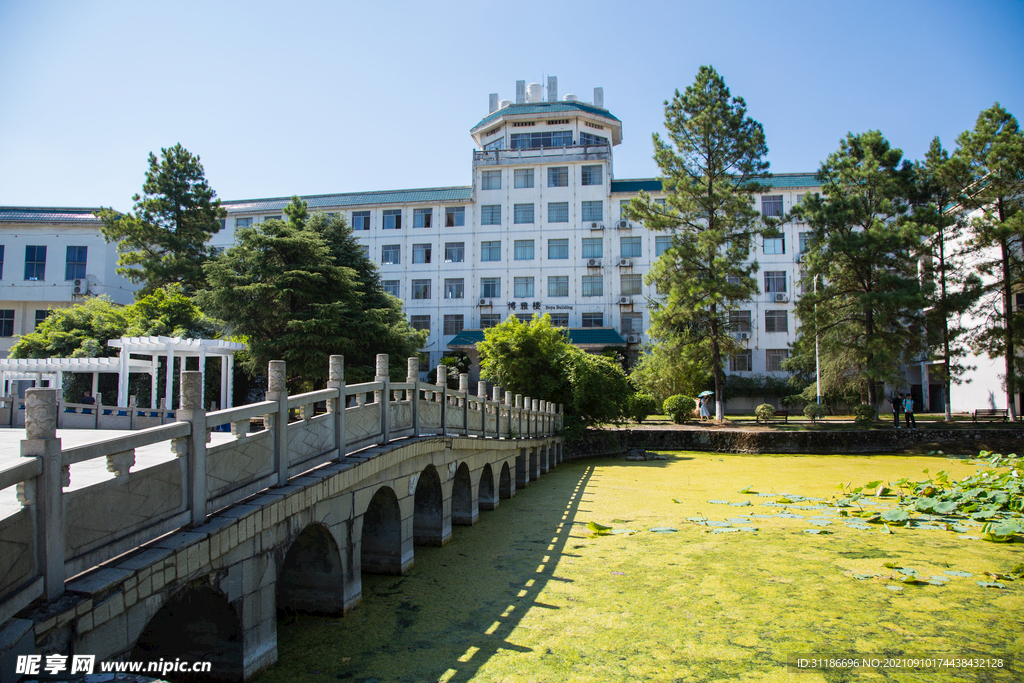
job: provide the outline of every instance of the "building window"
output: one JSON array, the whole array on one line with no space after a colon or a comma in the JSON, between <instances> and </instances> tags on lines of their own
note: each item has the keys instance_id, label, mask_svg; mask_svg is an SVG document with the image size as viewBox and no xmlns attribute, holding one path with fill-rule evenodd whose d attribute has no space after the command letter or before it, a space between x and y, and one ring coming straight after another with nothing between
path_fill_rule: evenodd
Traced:
<instances>
[{"instance_id":1,"label":"building window","mask_svg":"<svg viewBox=\"0 0 1024 683\"><path fill-rule=\"evenodd\" d=\"M4 309L0 311L0 337L12 337L14 334L14 319L15 311L12 309Z\"/></svg>"},{"instance_id":2,"label":"building window","mask_svg":"<svg viewBox=\"0 0 1024 683\"><path fill-rule=\"evenodd\" d=\"M381 263L385 265L395 265L400 264L400 245L396 244L392 245L382 245L382 258Z\"/></svg>"},{"instance_id":3,"label":"building window","mask_svg":"<svg viewBox=\"0 0 1024 683\"><path fill-rule=\"evenodd\" d=\"M481 243L481 255L480 260L483 262L495 262L501 260L500 251L500 241L485 241Z\"/></svg>"},{"instance_id":4,"label":"building window","mask_svg":"<svg viewBox=\"0 0 1024 683\"><path fill-rule=\"evenodd\" d=\"M66 249L66 267L65 280L85 279L86 275L87 246L68 246Z\"/></svg>"},{"instance_id":5,"label":"building window","mask_svg":"<svg viewBox=\"0 0 1024 683\"><path fill-rule=\"evenodd\" d=\"M484 298L497 298L501 296L500 291L501 289L500 284L501 280L500 277L487 277L485 278L481 278L481 296Z\"/></svg>"},{"instance_id":6,"label":"building window","mask_svg":"<svg viewBox=\"0 0 1024 683\"><path fill-rule=\"evenodd\" d=\"M763 249L763 253L767 255L774 254L785 254L785 240L784 235L776 238L764 238Z\"/></svg>"},{"instance_id":7,"label":"building window","mask_svg":"<svg viewBox=\"0 0 1024 683\"><path fill-rule=\"evenodd\" d=\"M353 211L352 215L353 231L368 231L370 228L370 223L371 215L370 211Z\"/></svg>"},{"instance_id":8,"label":"building window","mask_svg":"<svg viewBox=\"0 0 1024 683\"><path fill-rule=\"evenodd\" d=\"M525 203L523 204L514 204L514 224L530 224L534 223L534 203Z\"/></svg>"},{"instance_id":9,"label":"building window","mask_svg":"<svg viewBox=\"0 0 1024 683\"><path fill-rule=\"evenodd\" d=\"M742 310L738 311L729 311L729 331L735 333L749 333L751 330L751 311L747 310Z\"/></svg>"},{"instance_id":10,"label":"building window","mask_svg":"<svg viewBox=\"0 0 1024 683\"><path fill-rule=\"evenodd\" d=\"M50 310L44 309L36 309L35 312L35 322L34 329L37 329L42 322L49 316Z\"/></svg>"},{"instance_id":11,"label":"building window","mask_svg":"<svg viewBox=\"0 0 1024 683\"><path fill-rule=\"evenodd\" d=\"M589 276L582 276L582 296L586 297L603 296L603 277L599 275Z\"/></svg>"},{"instance_id":12,"label":"building window","mask_svg":"<svg viewBox=\"0 0 1024 683\"><path fill-rule=\"evenodd\" d=\"M630 200L620 200L620 220L628 220L629 211L629 207L631 202Z\"/></svg>"},{"instance_id":13,"label":"building window","mask_svg":"<svg viewBox=\"0 0 1024 683\"><path fill-rule=\"evenodd\" d=\"M568 187L568 169L567 165L562 167L548 167L548 187Z\"/></svg>"},{"instance_id":14,"label":"building window","mask_svg":"<svg viewBox=\"0 0 1024 683\"><path fill-rule=\"evenodd\" d=\"M582 167L582 185L587 186L602 185L602 165L587 165Z\"/></svg>"},{"instance_id":15,"label":"building window","mask_svg":"<svg viewBox=\"0 0 1024 683\"><path fill-rule=\"evenodd\" d=\"M5 245L0 245L0 280L3 276L3 269L5 249Z\"/></svg>"},{"instance_id":16,"label":"building window","mask_svg":"<svg viewBox=\"0 0 1024 683\"><path fill-rule=\"evenodd\" d=\"M456 314L452 315L444 315L443 322L443 335L455 335L461 332L464 327L464 316L461 314Z\"/></svg>"},{"instance_id":17,"label":"building window","mask_svg":"<svg viewBox=\"0 0 1024 683\"><path fill-rule=\"evenodd\" d=\"M464 299L464 279L459 278L457 279L445 279L444 284L445 289L444 293L445 299Z\"/></svg>"},{"instance_id":18,"label":"building window","mask_svg":"<svg viewBox=\"0 0 1024 683\"><path fill-rule=\"evenodd\" d=\"M584 222L593 221L603 221L603 201L598 200L596 201L582 201L582 219Z\"/></svg>"},{"instance_id":19,"label":"building window","mask_svg":"<svg viewBox=\"0 0 1024 683\"><path fill-rule=\"evenodd\" d=\"M431 280L427 279L414 279L412 282L412 298L415 300L429 300L431 297Z\"/></svg>"},{"instance_id":20,"label":"building window","mask_svg":"<svg viewBox=\"0 0 1024 683\"><path fill-rule=\"evenodd\" d=\"M569 258L569 239L548 239L548 259L557 260L565 260Z\"/></svg>"},{"instance_id":21,"label":"building window","mask_svg":"<svg viewBox=\"0 0 1024 683\"><path fill-rule=\"evenodd\" d=\"M461 227L465 225L465 207L446 207L445 212L445 227Z\"/></svg>"},{"instance_id":22,"label":"building window","mask_svg":"<svg viewBox=\"0 0 1024 683\"><path fill-rule=\"evenodd\" d=\"M427 264L431 263L431 258L432 244L413 244L413 264Z\"/></svg>"},{"instance_id":23,"label":"building window","mask_svg":"<svg viewBox=\"0 0 1024 683\"><path fill-rule=\"evenodd\" d=\"M362 244L364 245L360 245L360 248L362 255L368 259L369 257L369 251L370 249L369 245L368 245Z\"/></svg>"},{"instance_id":24,"label":"building window","mask_svg":"<svg viewBox=\"0 0 1024 683\"><path fill-rule=\"evenodd\" d=\"M551 323L553 327L568 328L569 324L569 317L568 313L554 313L550 315Z\"/></svg>"},{"instance_id":25,"label":"building window","mask_svg":"<svg viewBox=\"0 0 1024 683\"><path fill-rule=\"evenodd\" d=\"M643 334L643 313L625 313L621 315L621 332L626 335L631 334Z\"/></svg>"},{"instance_id":26,"label":"building window","mask_svg":"<svg viewBox=\"0 0 1024 683\"><path fill-rule=\"evenodd\" d=\"M275 220L279 221L283 219L283 215L271 215L269 216L265 216L262 222L266 222L271 220Z\"/></svg>"},{"instance_id":27,"label":"building window","mask_svg":"<svg viewBox=\"0 0 1024 683\"><path fill-rule=\"evenodd\" d=\"M514 240L514 260L534 260L534 240Z\"/></svg>"},{"instance_id":28,"label":"building window","mask_svg":"<svg viewBox=\"0 0 1024 683\"><path fill-rule=\"evenodd\" d=\"M501 225L501 205L481 205L481 225Z\"/></svg>"},{"instance_id":29,"label":"building window","mask_svg":"<svg viewBox=\"0 0 1024 683\"><path fill-rule=\"evenodd\" d=\"M765 332L788 332L788 318L787 311L783 310L767 310L765 313Z\"/></svg>"},{"instance_id":30,"label":"building window","mask_svg":"<svg viewBox=\"0 0 1024 683\"><path fill-rule=\"evenodd\" d=\"M583 328L598 328L603 327L603 313L582 313L581 318L581 324Z\"/></svg>"},{"instance_id":31,"label":"building window","mask_svg":"<svg viewBox=\"0 0 1024 683\"><path fill-rule=\"evenodd\" d=\"M799 254L806 254L808 251L811 234L810 232L799 232Z\"/></svg>"},{"instance_id":32,"label":"building window","mask_svg":"<svg viewBox=\"0 0 1024 683\"><path fill-rule=\"evenodd\" d=\"M786 284L785 271L765 271L764 276L765 293L783 293L787 291Z\"/></svg>"},{"instance_id":33,"label":"building window","mask_svg":"<svg viewBox=\"0 0 1024 683\"><path fill-rule=\"evenodd\" d=\"M642 256L642 238L638 236L634 237L621 237L620 242L621 258L638 258Z\"/></svg>"},{"instance_id":34,"label":"building window","mask_svg":"<svg viewBox=\"0 0 1024 683\"><path fill-rule=\"evenodd\" d=\"M412 315L410 318L410 325L413 329L430 331L430 315Z\"/></svg>"},{"instance_id":35,"label":"building window","mask_svg":"<svg viewBox=\"0 0 1024 683\"><path fill-rule=\"evenodd\" d=\"M523 313L519 314L515 314L515 318L524 324L529 324L532 322L533 314L527 313Z\"/></svg>"},{"instance_id":36,"label":"building window","mask_svg":"<svg viewBox=\"0 0 1024 683\"><path fill-rule=\"evenodd\" d=\"M531 149L551 147L564 147L573 145L572 131L546 131L548 132L516 133L511 134L511 149Z\"/></svg>"},{"instance_id":37,"label":"building window","mask_svg":"<svg viewBox=\"0 0 1024 683\"><path fill-rule=\"evenodd\" d=\"M582 258L590 259L591 258L603 258L603 238L582 238Z\"/></svg>"},{"instance_id":38,"label":"building window","mask_svg":"<svg viewBox=\"0 0 1024 683\"><path fill-rule=\"evenodd\" d=\"M641 295L642 293L642 276L638 274L624 274L620 276L621 292L622 296Z\"/></svg>"},{"instance_id":39,"label":"building window","mask_svg":"<svg viewBox=\"0 0 1024 683\"><path fill-rule=\"evenodd\" d=\"M655 236L655 256L659 257L667 251L671 245L672 237L665 235Z\"/></svg>"},{"instance_id":40,"label":"building window","mask_svg":"<svg viewBox=\"0 0 1024 683\"><path fill-rule=\"evenodd\" d=\"M534 277L514 277L514 298L528 298L534 296Z\"/></svg>"},{"instance_id":41,"label":"building window","mask_svg":"<svg viewBox=\"0 0 1024 683\"><path fill-rule=\"evenodd\" d=\"M480 319L480 329L486 329L494 327L500 324L500 314L481 314Z\"/></svg>"},{"instance_id":42,"label":"building window","mask_svg":"<svg viewBox=\"0 0 1024 683\"><path fill-rule=\"evenodd\" d=\"M382 280L382 288L384 292L393 296L400 297L400 280Z\"/></svg>"},{"instance_id":43,"label":"building window","mask_svg":"<svg viewBox=\"0 0 1024 683\"><path fill-rule=\"evenodd\" d=\"M569 209L568 202L553 202L548 204L548 223L569 223Z\"/></svg>"},{"instance_id":44,"label":"building window","mask_svg":"<svg viewBox=\"0 0 1024 683\"><path fill-rule=\"evenodd\" d=\"M457 243L445 243L445 263L460 263L465 261L465 242L459 242Z\"/></svg>"},{"instance_id":45,"label":"building window","mask_svg":"<svg viewBox=\"0 0 1024 683\"><path fill-rule=\"evenodd\" d=\"M251 228L253 220L252 217L245 217L241 218L235 218L235 225L236 229L247 228Z\"/></svg>"},{"instance_id":46,"label":"building window","mask_svg":"<svg viewBox=\"0 0 1024 683\"><path fill-rule=\"evenodd\" d=\"M399 209L395 210L383 210L383 229L401 229L402 225L402 210Z\"/></svg>"},{"instance_id":47,"label":"building window","mask_svg":"<svg viewBox=\"0 0 1024 683\"><path fill-rule=\"evenodd\" d=\"M788 349L768 349L766 352L766 371L771 372L779 372L783 371L782 364L788 357L789 353Z\"/></svg>"},{"instance_id":48,"label":"building window","mask_svg":"<svg viewBox=\"0 0 1024 683\"><path fill-rule=\"evenodd\" d=\"M518 189L533 188L534 186L534 169L530 168L531 169L516 169L514 172L514 187Z\"/></svg>"},{"instance_id":49,"label":"building window","mask_svg":"<svg viewBox=\"0 0 1024 683\"><path fill-rule=\"evenodd\" d=\"M43 281L45 277L46 254L47 246L26 246L25 267L24 279L34 281Z\"/></svg>"},{"instance_id":50,"label":"building window","mask_svg":"<svg viewBox=\"0 0 1024 683\"><path fill-rule=\"evenodd\" d=\"M607 145L608 143L607 138L590 134L588 133L580 132L580 145Z\"/></svg>"},{"instance_id":51,"label":"building window","mask_svg":"<svg viewBox=\"0 0 1024 683\"><path fill-rule=\"evenodd\" d=\"M481 190L501 190L501 171L482 171L481 184Z\"/></svg>"},{"instance_id":52,"label":"building window","mask_svg":"<svg viewBox=\"0 0 1024 683\"><path fill-rule=\"evenodd\" d=\"M666 207L667 206L667 202L665 198L655 198L654 201L655 205L662 207Z\"/></svg>"},{"instance_id":53,"label":"building window","mask_svg":"<svg viewBox=\"0 0 1024 683\"><path fill-rule=\"evenodd\" d=\"M548 276L548 297L569 297L569 276L565 276Z\"/></svg>"},{"instance_id":54,"label":"building window","mask_svg":"<svg viewBox=\"0 0 1024 683\"><path fill-rule=\"evenodd\" d=\"M414 209L414 228L430 228L432 219L432 208L423 208L421 209Z\"/></svg>"},{"instance_id":55,"label":"building window","mask_svg":"<svg viewBox=\"0 0 1024 683\"><path fill-rule=\"evenodd\" d=\"M752 350L747 350L738 354L730 356L729 366L730 372L748 372L752 371Z\"/></svg>"},{"instance_id":56,"label":"building window","mask_svg":"<svg viewBox=\"0 0 1024 683\"><path fill-rule=\"evenodd\" d=\"M761 208L762 216L774 218L783 216L783 195L769 195L761 197Z\"/></svg>"},{"instance_id":57,"label":"building window","mask_svg":"<svg viewBox=\"0 0 1024 683\"><path fill-rule=\"evenodd\" d=\"M505 137L500 137L484 145L483 150L498 150L505 149Z\"/></svg>"}]
</instances>

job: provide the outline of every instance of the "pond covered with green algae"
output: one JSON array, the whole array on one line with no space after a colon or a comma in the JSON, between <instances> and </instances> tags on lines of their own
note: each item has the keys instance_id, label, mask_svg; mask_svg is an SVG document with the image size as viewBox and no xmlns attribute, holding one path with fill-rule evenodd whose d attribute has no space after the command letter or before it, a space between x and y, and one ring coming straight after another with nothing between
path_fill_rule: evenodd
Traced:
<instances>
[{"instance_id":1,"label":"pond covered with green algae","mask_svg":"<svg viewBox=\"0 0 1024 683\"><path fill-rule=\"evenodd\" d=\"M947 470L953 480L975 473L978 464L936 456L760 456L673 452L666 461L628 462L620 458L566 462L481 517L476 527L454 527L452 542L443 548L417 547L414 570L406 577L363 576L363 603L343 618L288 616L278 620L279 660L259 681L634 681L797 680L802 682L860 680L1021 680L1024 676L1024 582L1007 578L1024 559L1024 542L990 543L977 539L977 530L949 531L929 522L916 528L865 523L830 504L849 493L836 490L836 483L926 478L922 470ZM795 658L939 658L1003 659L1003 669L929 668L802 672L789 667ZM592 522L619 532L595 534L587 525Z\"/></svg>"}]
</instances>

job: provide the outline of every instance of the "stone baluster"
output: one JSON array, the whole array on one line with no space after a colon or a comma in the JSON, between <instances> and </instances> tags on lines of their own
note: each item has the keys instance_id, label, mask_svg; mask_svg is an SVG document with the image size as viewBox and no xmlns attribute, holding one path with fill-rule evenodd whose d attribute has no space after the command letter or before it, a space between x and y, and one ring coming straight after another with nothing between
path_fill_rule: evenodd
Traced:
<instances>
[{"instance_id":1,"label":"stone baluster","mask_svg":"<svg viewBox=\"0 0 1024 683\"><path fill-rule=\"evenodd\" d=\"M511 391L504 391L504 405L506 406L505 411L507 414L508 423L506 435L510 437L513 429L512 417L513 395Z\"/></svg>"},{"instance_id":2,"label":"stone baluster","mask_svg":"<svg viewBox=\"0 0 1024 683\"><path fill-rule=\"evenodd\" d=\"M462 408L463 422L462 434L468 437L469 433L469 387L469 377L468 373L460 373L459 378L459 391L461 395L458 397L459 405Z\"/></svg>"},{"instance_id":3,"label":"stone baluster","mask_svg":"<svg viewBox=\"0 0 1024 683\"><path fill-rule=\"evenodd\" d=\"M436 385L440 391L437 394L437 400L441 403L440 417L441 435L447 435L447 366L439 364L436 369Z\"/></svg>"},{"instance_id":4,"label":"stone baluster","mask_svg":"<svg viewBox=\"0 0 1024 683\"><path fill-rule=\"evenodd\" d=\"M375 382L383 382L383 390L376 392L376 400L380 405L381 445L389 443L390 439L390 403L388 399L390 395L389 364L389 358L388 354L377 354L376 359L376 365Z\"/></svg>"},{"instance_id":5,"label":"stone baluster","mask_svg":"<svg viewBox=\"0 0 1024 683\"><path fill-rule=\"evenodd\" d=\"M477 387L477 396L480 400L479 409L481 424L481 437L486 438L487 418L488 413L487 398L487 393L486 382L483 380L479 380Z\"/></svg>"},{"instance_id":6,"label":"stone baluster","mask_svg":"<svg viewBox=\"0 0 1024 683\"><path fill-rule=\"evenodd\" d=\"M288 397L286 385L286 361L270 361L268 371L268 388L265 400L278 402L278 406L272 417L270 428L274 430L272 435L274 468L277 473L277 487L286 485L288 478L288 442L287 438L288 420Z\"/></svg>"},{"instance_id":7,"label":"stone baluster","mask_svg":"<svg viewBox=\"0 0 1024 683\"><path fill-rule=\"evenodd\" d=\"M344 371L344 355L331 355L329 359L329 371L328 388L338 392L337 398L328 401L327 410L333 414L333 429L335 437L334 442L338 459L344 458L346 451L345 413L346 401Z\"/></svg>"},{"instance_id":8,"label":"stone baluster","mask_svg":"<svg viewBox=\"0 0 1024 683\"><path fill-rule=\"evenodd\" d=\"M419 357L409 357L407 360L407 376L406 381L412 384L413 388L407 393L411 404L412 416L413 436L419 436L420 432L419 421L419 387L418 383L419 377Z\"/></svg>"},{"instance_id":9,"label":"stone baluster","mask_svg":"<svg viewBox=\"0 0 1024 683\"><path fill-rule=\"evenodd\" d=\"M35 505L35 545L37 564L44 578L46 598L53 601L64 592L65 569L64 564L65 536L64 511L62 489L70 484L70 468L63 466L61 442L56 436L57 412L56 390L51 388L31 388L26 390L25 405L25 422L26 438L21 443L21 457L38 457L41 461L42 471L34 480L18 483L16 496L23 505Z\"/></svg>"},{"instance_id":10,"label":"stone baluster","mask_svg":"<svg viewBox=\"0 0 1024 683\"><path fill-rule=\"evenodd\" d=\"M190 423L191 429L187 441L188 502L191 515L191 526L198 526L205 523L207 514L207 445L209 437L206 425L206 413L203 403L203 374L199 371L184 371L181 378L180 401L177 417L177 421Z\"/></svg>"}]
</instances>

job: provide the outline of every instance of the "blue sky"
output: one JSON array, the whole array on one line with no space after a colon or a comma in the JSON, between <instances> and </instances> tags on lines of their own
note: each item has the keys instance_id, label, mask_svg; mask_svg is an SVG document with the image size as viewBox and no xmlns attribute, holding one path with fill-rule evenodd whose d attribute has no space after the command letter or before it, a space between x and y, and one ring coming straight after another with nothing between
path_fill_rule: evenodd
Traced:
<instances>
[{"instance_id":1,"label":"blue sky","mask_svg":"<svg viewBox=\"0 0 1024 683\"><path fill-rule=\"evenodd\" d=\"M814 171L848 131L879 130L910 159L921 158L935 134L950 148L960 132L973 126L978 113L998 101L1018 117L1024 116L1024 3L1019 0L843 2L619 2L413 3L391 2L190 2L0 0L0 94L0 206L109 206L126 211L142 184L148 153L179 142L202 159L208 179L221 198L230 199L470 184L472 142L468 130L487 113L488 92L512 99L516 79L539 83L556 74L560 91L591 100L594 86L604 87L606 107L623 121L624 142L614 150L616 178L655 177L650 134L663 128L663 101L692 82L700 64L713 64L734 93L747 100L749 114L765 126L773 172Z\"/></svg>"}]
</instances>

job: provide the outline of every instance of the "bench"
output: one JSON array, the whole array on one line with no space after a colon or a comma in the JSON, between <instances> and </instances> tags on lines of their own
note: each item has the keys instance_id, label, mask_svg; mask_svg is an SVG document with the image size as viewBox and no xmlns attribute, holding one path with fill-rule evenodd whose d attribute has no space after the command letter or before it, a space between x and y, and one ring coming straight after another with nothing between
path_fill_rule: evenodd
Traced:
<instances>
[{"instance_id":1,"label":"bench","mask_svg":"<svg viewBox=\"0 0 1024 683\"><path fill-rule=\"evenodd\" d=\"M788 410L776 410L771 420L777 420L781 419L783 422L788 423ZM756 424L760 419L755 419Z\"/></svg>"},{"instance_id":2,"label":"bench","mask_svg":"<svg viewBox=\"0 0 1024 683\"><path fill-rule=\"evenodd\" d=\"M988 409L977 409L973 411L972 418L972 422L977 422L979 418L983 419L1001 421L1008 421L1008 409L1003 409L990 408Z\"/></svg>"}]
</instances>

